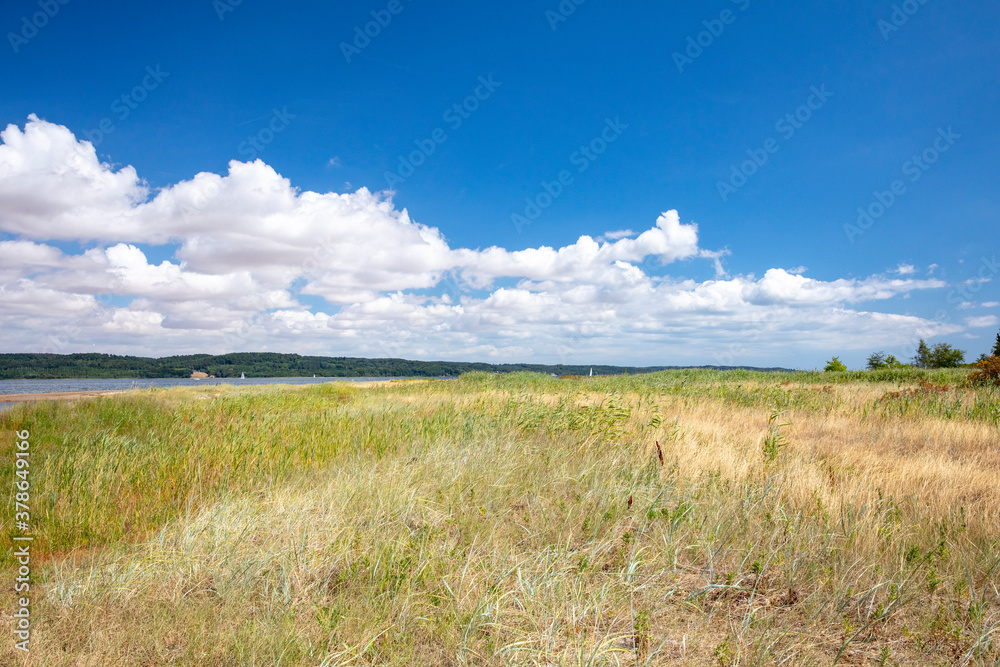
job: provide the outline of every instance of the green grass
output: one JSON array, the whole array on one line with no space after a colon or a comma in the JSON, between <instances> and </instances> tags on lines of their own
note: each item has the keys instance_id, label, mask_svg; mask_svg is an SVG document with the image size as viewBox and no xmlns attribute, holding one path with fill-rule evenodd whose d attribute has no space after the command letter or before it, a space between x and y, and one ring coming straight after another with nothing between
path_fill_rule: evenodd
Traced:
<instances>
[{"instance_id":1,"label":"green grass","mask_svg":"<svg viewBox=\"0 0 1000 667\"><path fill-rule=\"evenodd\" d=\"M996 664L1000 657L1000 490L988 471L1000 461L996 390L963 388L958 372L900 370L871 373L766 374L743 371L670 371L647 376L558 379L536 374L471 374L458 380L383 385L146 390L94 400L21 406L0 414L4 433L30 429L33 530L40 590L34 599L39 664L326 664L850 664ZM0 446L0 473L12 480L12 438ZM2 515L4 533L13 534L11 504ZM13 577L8 550L3 576Z\"/></svg>"}]
</instances>

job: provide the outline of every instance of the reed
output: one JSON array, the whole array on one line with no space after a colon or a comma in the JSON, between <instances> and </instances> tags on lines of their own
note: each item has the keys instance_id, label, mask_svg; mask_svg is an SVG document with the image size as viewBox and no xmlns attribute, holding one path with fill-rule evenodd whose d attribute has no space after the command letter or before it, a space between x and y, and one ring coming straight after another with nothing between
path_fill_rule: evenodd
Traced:
<instances>
[{"instance_id":1,"label":"reed","mask_svg":"<svg viewBox=\"0 0 1000 667\"><path fill-rule=\"evenodd\" d=\"M463 376L460 380L345 386L153 389L88 401L17 407L0 415L4 432L31 429L36 549L46 555L33 613L37 630L31 664L59 665L690 664L946 664L995 665L1000 658L1000 439L997 388L964 386L958 373L903 370L859 374L678 371L641 376L559 379L529 374ZM6 480L12 475L12 438L5 434L0 461ZM0 653L7 665L24 662L8 643ZM12 531L12 507L3 508L3 530ZM14 572L7 552L3 576Z\"/></svg>"}]
</instances>

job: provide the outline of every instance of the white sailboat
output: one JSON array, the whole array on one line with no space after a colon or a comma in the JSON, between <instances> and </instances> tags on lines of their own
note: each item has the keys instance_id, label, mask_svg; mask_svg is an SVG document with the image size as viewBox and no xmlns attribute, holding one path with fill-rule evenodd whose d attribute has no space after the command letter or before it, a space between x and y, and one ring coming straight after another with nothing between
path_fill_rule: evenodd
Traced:
<instances>
[{"instance_id":1,"label":"white sailboat","mask_svg":"<svg viewBox=\"0 0 1000 667\"><path fill-rule=\"evenodd\" d=\"M593 375L593 370L591 367L590 370L589 377L592 377Z\"/></svg>"},{"instance_id":2,"label":"white sailboat","mask_svg":"<svg viewBox=\"0 0 1000 667\"><path fill-rule=\"evenodd\" d=\"M245 375L242 371L241 374L240 379L246 379L245 376Z\"/></svg>"}]
</instances>

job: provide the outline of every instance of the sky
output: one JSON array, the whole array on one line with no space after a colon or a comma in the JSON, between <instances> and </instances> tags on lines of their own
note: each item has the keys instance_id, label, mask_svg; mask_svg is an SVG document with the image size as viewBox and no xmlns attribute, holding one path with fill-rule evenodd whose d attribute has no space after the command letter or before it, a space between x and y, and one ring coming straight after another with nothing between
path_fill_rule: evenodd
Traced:
<instances>
[{"instance_id":1,"label":"sky","mask_svg":"<svg viewBox=\"0 0 1000 667\"><path fill-rule=\"evenodd\" d=\"M261 0L187 0L159 3L6 0L0 14L0 352L97 352L149 356L246 351L437 360L636 365L743 365L821 368L834 354L855 369L875 350L910 359L919 338L958 346L971 361L990 349L1000 326L998 205L1000 201L1000 5L978 1L674 2L382 0L278 3Z\"/></svg>"}]
</instances>

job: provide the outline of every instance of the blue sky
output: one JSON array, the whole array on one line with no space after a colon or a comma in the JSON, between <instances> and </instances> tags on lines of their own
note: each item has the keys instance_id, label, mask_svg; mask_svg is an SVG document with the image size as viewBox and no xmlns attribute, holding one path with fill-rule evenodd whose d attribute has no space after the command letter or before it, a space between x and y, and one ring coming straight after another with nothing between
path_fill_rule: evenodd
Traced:
<instances>
[{"instance_id":1,"label":"blue sky","mask_svg":"<svg viewBox=\"0 0 1000 667\"><path fill-rule=\"evenodd\" d=\"M8 351L96 351L145 354L243 349L426 358L634 363L733 363L817 367L835 353L855 367L874 349L911 357L915 336L957 344L973 358L988 349L1000 324L996 278L1000 71L1000 7L982 2L823 2L778 6L753 0L661 4L582 2L476 3L409 0L341 3L179 2L165 6L11 1L0 6L0 128L9 126L0 156L0 224ZM207 206L179 204L200 175L216 175L227 202L265 189L276 198L245 212L212 196ZM320 213L301 205L303 193L343 195ZM67 136L87 154L68 176L64 168ZM330 229L339 247L316 256L316 237ZM258 166L234 179L233 160ZM117 181L106 194L94 183Z\"/></svg>"}]
</instances>

